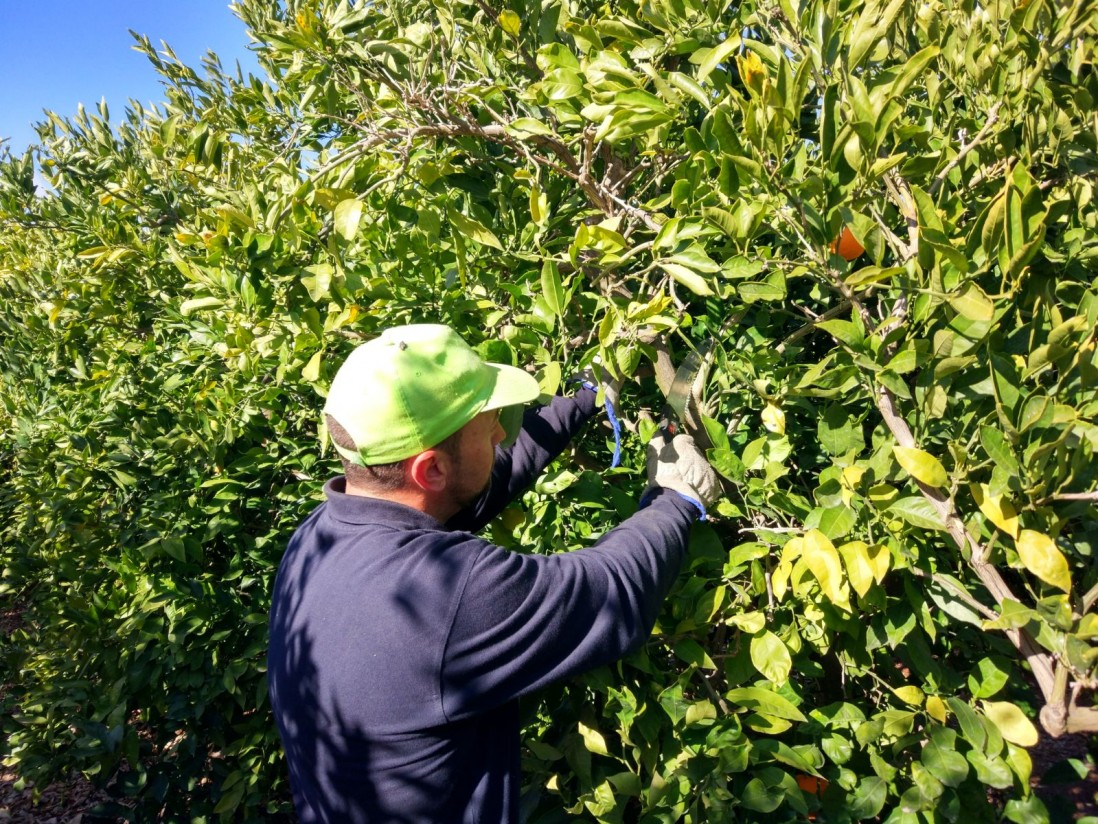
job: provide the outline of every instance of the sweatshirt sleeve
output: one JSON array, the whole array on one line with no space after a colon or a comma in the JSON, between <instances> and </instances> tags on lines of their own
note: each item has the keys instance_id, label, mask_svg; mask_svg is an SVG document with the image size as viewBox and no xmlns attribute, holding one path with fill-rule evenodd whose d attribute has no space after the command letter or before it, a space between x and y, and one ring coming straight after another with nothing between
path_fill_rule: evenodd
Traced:
<instances>
[{"instance_id":1,"label":"sweatshirt sleeve","mask_svg":"<svg viewBox=\"0 0 1098 824\"><path fill-rule=\"evenodd\" d=\"M497 447L489 489L481 498L446 522L448 528L472 532L479 531L532 484L547 465L560 454L588 420L594 415L596 394L588 389L580 389L571 397L556 396L547 405L526 410L521 431L514 444L506 449Z\"/></svg>"},{"instance_id":2,"label":"sweatshirt sleeve","mask_svg":"<svg viewBox=\"0 0 1098 824\"><path fill-rule=\"evenodd\" d=\"M615 660L640 647L651 633L663 600L675 580L685 555L690 527L697 516L696 509L677 494L664 490L653 496L647 505L589 548L550 556L522 555L484 544L468 575L443 655L441 682L443 710L452 721L489 709L551 683Z\"/></svg>"}]
</instances>

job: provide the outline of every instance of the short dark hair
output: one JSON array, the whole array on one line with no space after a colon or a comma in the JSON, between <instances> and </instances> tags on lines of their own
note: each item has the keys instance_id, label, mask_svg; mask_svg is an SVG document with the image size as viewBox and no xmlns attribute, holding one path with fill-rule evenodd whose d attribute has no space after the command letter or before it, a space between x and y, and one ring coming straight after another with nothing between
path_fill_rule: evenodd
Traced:
<instances>
[{"instance_id":1,"label":"short dark hair","mask_svg":"<svg viewBox=\"0 0 1098 824\"><path fill-rule=\"evenodd\" d=\"M340 453L340 458L348 485L380 491L393 491L401 488L404 484L404 465L407 459L394 462L364 466L352 463ZM325 414L329 435L338 446L346 450L356 451L357 447L352 437L332 416ZM459 453L460 438L464 427L462 427L432 448L441 450L456 458Z\"/></svg>"}]
</instances>

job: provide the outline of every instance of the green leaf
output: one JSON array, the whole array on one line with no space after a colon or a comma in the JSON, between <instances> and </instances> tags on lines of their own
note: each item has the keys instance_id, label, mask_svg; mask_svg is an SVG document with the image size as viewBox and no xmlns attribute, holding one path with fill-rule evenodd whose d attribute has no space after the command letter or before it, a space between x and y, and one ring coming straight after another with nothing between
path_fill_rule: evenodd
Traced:
<instances>
[{"instance_id":1,"label":"green leaf","mask_svg":"<svg viewBox=\"0 0 1098 824\"><path fill-rule=\"evenodd\" d=\"M685 662L703 669L716 670L716 664L702 646L696 640L685 638L675 643L673 648L676 656Z\"/></svg>"},{"instance_id":2,"label":"green leaf","mask_svg":"<svg viewBox=\"0 0 1098 824\"><path fill-rule=\"evenodd\" d=\"M305 270L311 274L301 278L301 282L305 287L311 299L318 303L328 297L332 279L335 273L334 267L330 264L323 263L307 266Z\"/></svg>"},{"instance_id":3,"label":"green leaf","mask_svg":"<svg viewBox=\"0 0 1098 824\"><path fill-rule=\"evenodd\" d=\"M1020 558L1026 569L1043 581L1070 594L1072 584L1070 571L1066 558L1053 541L1044 534L1031 530L1022 530L1017 538L1016 547Z\"/></svg>"},{"instance_id":4,"label":"green leaf","mask_svg":"<svg viewBox=\"0 0 1098 824\"><path fill-rule=\"evenodd\" d=\"M787 682L792 665L792 660L788 649L778 636L771 632L765 631L759 635L752 638L750 644L750 656L754 667L769 680L780 686Z\"/></svg>"},{"instance_id":5,"label":"green leaf","mask_svg":"<svg viewBox=\"0 0 1098 824\"><path fill-rule=\"evenodd\" d=\"M956 752L956 732L943 727L931 727L930 740L924 745L921 756L921 761L926 768L938 781L949 787L958 787L969 774L969 764L963 756Z\"/></svg>"},{"instance_id":6,"label":"green leaf","mask_svg":"<svg viewBox=\"0 0 1098 824\"><path fill-rule=\"evenodd\" d=\"M761 687L744 687L731 690L725 694L725 698L731 703L757 712L764 715L796 722L803 722L807 720L797 707L784 697Z\"/></svg>"},{"instance_id":7,"label":"green leaf","mask_svg":"<svg viewBox=\"0 0 1098 824\"><path fill-rule=\"evenodd\" d=\"M817 529L832 541L845 537L857 522L857 514L849 506L839 503L832 506L815 508L805 519L804 527Z\"/></svg>"},{"instance_id":8,"label":"green leaf","mask_svg":"<svg viewBox=\"0 0 1098 824\"><path fill-rule=\"evenodd\" d=\"M709 721L717 719L717 711L713 704L707 700L692 703L687 710L684 720L686 725L690 725L703 721Z\"/></svg>"},{"instance_id":9,"label":"green leaf","mask_svg":"<svg viewBox=\"0 0 1098 824\"><path fill-rule=\"evenodd\" d=\"M967 679L969 690L975 698L988 698L996 694L1006 686L1010 679L1010 668L999 664L995 659L985 657L979 661L974 672L970 672Z\"/></svg>"},{"instance_id":10,"label":"green leaf","mask_svg":"<svg viewBox=\"0 0 1098 824\"><path fill-rule=\"evenodd\" d=\"M995 311L994 303L978 285L973 282L968 282L957 291L949 295L948 300L953 309L963 316L974 321L989 322L994 319Z\"/></svg>"},{"instance_id":11,"label":"green leaf","mask_svg":"<svg viewBox=\"0 0 1098 824\"><path fill-rule=\"evenodd\" d=\"M764 301L780 301L785 299L787 291L784 285L763 281L765 282L750 282L738 284L735 289L744 302L749 303Z\"/></svg>"},{"instance_id":12,"label":"green leaf","mask_svg":"<svg viewBox=\"0 0 1098 824\"><path fill-rule=\"evenodd\" d=\"M509 122L505 128L508 134L521 139L533 136L550 136L554 134L553 130L541 121L530 117L519 117Z\"/></svg>"},{"instance_id":13,"label":"green leaf","mask_svg":"<svg viewBox=\"0 0 1098 824\"><path fill-rule=\"evenodd\" d=\"M817 327L826 331L842 343L852 348L859 348L864 341L864 331L862 327L852 322L839 319L830 319L817 323Z\"/></svg>"},{"instance_id":14,"label":"green leaf","mask_svg":"<svg viewBox=\"0 0 1098 824\"><path fill-rule=\"evenodd\" d=\"M205 297L186 300L180 305L180 312L185 318L194 312L211 308L219 307L224 305L224 301L215 297Z\"/></svg>"},{"instance_id":15,"label":"green leaf","mask_svg":"<svg viewBox=\"0 0 1098 824\"><path fill-rule=\"evenodd\" d=\"M710 296L714 294L706 279L691 269L678 263L662 260L658 263L674 280L682 284L699 296Z\"/></svg>"},{"instance_id":16,"label":"green leaf","mask_svg":"<svg viewBox=\"0 0 1098 824\"><path fill-rule=\"evenodd\" d=\"M984 622L984 616L971 606L971 600L963 596L967 594L971 598L967 588L959 580L945 573L939 573L936 580L927 582L925 591L933 603L946 614L957 621L982 627Z\"/></svg>"},{"instance_id":17,"label":"green leaf","mask_svg":"<svg viewBox=\"0 0 1098 824\"><path fill-rule=\"evenodd\" d=\"M668 261L685 266L695 271L708 274L715 273L721 270L721 267L710 258L701 245L693 244L684 250L668 257Z\"/></svg>"},{"instance_id":18,"label":"green leaf","mask_svg":"<svg viewBox=\"0 0 1098 824\"><path fill-rule=\"evenodd\" d=\"M763 261L755 260L750 260L740 256L736 256L725 261L721 268L721 272L725 277L733 279L741 279L753 276L763 271L766 265Z\"/></svg>"},{"instance_id":19,"label":"green leaf","mask_svg":"<svg viewBox=\"0 0 1098 824\"><path fill-rule=\"evenodd\" d=\"M999 466L1006 470L1009 474L1017 476L1020 472L1020 468L1012 448L1006 438L1000 430L991 426L985 425L980 427L979 432L980 442L988 456Z\"/></svg>"},{"instance_id":20,"label":"green leaf","mask_svg":"<svg viewBox=\"0 0 1098 824\"><path fill-rule=\"evenodd\" d=\"M352 241L357 234L364 205L358 198L349 198L340 201L335 208L333 216L333 227L338 235L347 241Z\"/></svg>"},{"instance_id":21,"label":"green leaf","mask_svg":"<svg viewBox=\"0 0 1098 824\"><path fill-rule=\"evenodd\" d=\"M503 252L503 247L494 233L478 221L465 215L453 208L449 208L447 212L450 221L456 230L469 239L479 244L489 246Z\"/></svg>"},{"instance_id":22,"label":"green leaf","mask_svg":"<svg viewBox=\"0 0 1098 824\"><path fill-rule=\"evenodd\" d=\"M921 496L911 496L898 499L887 508L887 512L900 518L916 528L946 531L946 527L931 502Z\"/></svg>"},{"instance_id":23,"label":"green leaf","mask_svg":"<svg viewBox=\"0 0 1098 824\"><path fill-rule=\"evenodd\" d=\"M700 61L695 78L700 82L704 82L712 71L722 64L727 62L730 57L741 48L742 42L739 35L731 35L716 46L707 50L700 50L691 57L691 62Z\"/></svg>"},{"instance_id":24,"label":"green leaf","mask_svg":"<svg viewBox=\"0 0 1098 824\"><path fill-rule=\"evenodd\" d=\"M841 404L830 404L818 418L817 427L820 444L827 453L838 456L851 452L859 452L866 446L861 424L849 414L848 410Z\"/></svg>"},{"instance_id":25,"label":"green leaf","mask_svg":"<svg viewBox=\"0 0 1098 824\"><path fill-rule=\"evenodd\" d=\"M887 783L881 778L874 776L869 776L861 779L849 800L847 808L850 817L855 820L862 820L876 817L883 809L887 796Z\"/></svg>"},{"instance_id":26,"label":"green leaf","mask_svg":"<svg viewBox=\"0 0 1098 824\"><path fill-rule=\"evenodd\" d=\"M1014 778L1009 766L1000 756L988 756L979 748L967 751L965 756L976 772L977 779L983 784L998 789L1007 789L1013 786Z\"/></svg>"},{"instance_id":27,"label":"green leaf","mask_svg":"<svg viewBox=\"0 0 1098 824\"><path fill-rule=\"evenodd\" d=\"M740 802L745 808L764 813L770 813L777 809L785 799L785 792L779 788L769 788L760 778L752 778L746 786L740 796Z\"/></svg>"},{"instance_id":28,"label":"green leaf","mask_svg":"<svg viewBox=\"0 0 1098 824\"><path fill-rule=\"evenodd\" d=\"M553 260L546 260L542 266L540 283L543 296L550 310L558 317L562 317L565 309L565 294L557 265Z\"/></svg>"},{"instance_id":29,"label":"green leaf","mask_svg":"<svg viewBox=\"0 0 1098 824\"><path fill-rule=\"evenodd\" d=\"M961 699L954 696L946 699L946 702L957 719L962 732L965 738L972 746L981 751L985 749L988 740L986 730L977 713L968 703Z\"/></svg>"},{"instance_id":30,"label":"green leaf","mask_svg":"<svg viewBox=\"0 0 1098 824\"><path fill-rule=\"evenodd\" d=\"M744 479L746 471L746 467L737 455L728 449L719 448L708 451L707 457L715 470L721 475L731 481L738 482Z\"/></svg>"}]
</instances>

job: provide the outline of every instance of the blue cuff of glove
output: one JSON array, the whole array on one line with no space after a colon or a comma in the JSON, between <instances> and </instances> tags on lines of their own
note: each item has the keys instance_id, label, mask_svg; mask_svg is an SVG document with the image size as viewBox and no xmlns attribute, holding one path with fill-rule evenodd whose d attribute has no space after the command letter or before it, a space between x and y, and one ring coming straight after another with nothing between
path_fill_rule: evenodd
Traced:
<instances>
[{"instance_id":1,"label":"blue cuff of glove","mask_svg":"<svg viewBox=\"0 0 1098 824\"><path fill-rule=\"evenodd\" d=\"M615 468L619 466L621 462L621 424L617 417L612 403L608 398L604 398L604 405L614 438L614 450L610 468ZM589 381L581 379L575 380L584 388L598 393L598 386Z\"/></svg>"},{"instance_id":2,"label":"blue cuff of glove","mask_svg":"<svg viewBox=\"0 0 1098 824\"><path fill-rule=\"evenodd\" d=\"M691 504L698 510L700 522L708 520L706 510L703 504L699 501L676 490L663 487L650 487L642 496L640 500L640 507L642 508L648 505L656 494L661 491L666 491L674 494Z\"/></svg>"}]
</instances>

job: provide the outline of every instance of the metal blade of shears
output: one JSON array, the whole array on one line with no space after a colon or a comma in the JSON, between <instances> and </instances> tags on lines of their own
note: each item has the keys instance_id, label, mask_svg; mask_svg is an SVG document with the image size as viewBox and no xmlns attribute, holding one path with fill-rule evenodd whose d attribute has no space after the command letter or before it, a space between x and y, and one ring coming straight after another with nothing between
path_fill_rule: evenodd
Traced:
<instances>
[{"instance_id":1,"label":"metal blade of shears","mask_svg":"<svg viewBox=\"0 0 1098 824\"><path fill-rule=\"evenodd\" d=\"M694 385L704 365L711 341L707 340L699 348L688 353L678 368L672 383L667 393L660 428L667 431L673 435L686 418L686 411Z\"/></svg>"}]
</instances>

